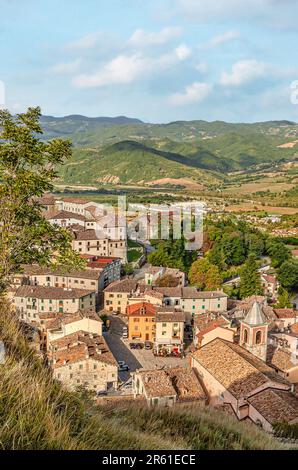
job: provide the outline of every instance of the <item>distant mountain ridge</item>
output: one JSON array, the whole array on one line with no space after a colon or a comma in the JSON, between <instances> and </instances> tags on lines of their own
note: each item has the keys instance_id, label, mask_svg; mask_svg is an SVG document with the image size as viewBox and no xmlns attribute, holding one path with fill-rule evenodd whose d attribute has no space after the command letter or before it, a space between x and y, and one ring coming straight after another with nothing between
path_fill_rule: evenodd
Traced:
<instances>
[{"instance_id":1,"label":"distant mountain ridge","mask_svg":"<svg viewBox=\"0 0 298 470\"><path fill-rule=\"evenodd\" d=\"M74 146L74 155L61 172L61 180L73 184L78 183L110 181L116 183L139 183L164 178L190 177L196 181L205 175L207 181L221 179L223 173L245 169L258 164L292 159L298 156L298 146L284 146L284 144L298 139L298 124L286 120L251 123L229 123L222 121L207 122L202 120L176 121L164 124L155 124L145 123L138 119L123 116L113 117L87 117L79 115L72 115L63 117L42 116L41 121L45 139L61 137L70 139ZM84 167L77 162L84 162Z\"/></svg>"}]
</instances>

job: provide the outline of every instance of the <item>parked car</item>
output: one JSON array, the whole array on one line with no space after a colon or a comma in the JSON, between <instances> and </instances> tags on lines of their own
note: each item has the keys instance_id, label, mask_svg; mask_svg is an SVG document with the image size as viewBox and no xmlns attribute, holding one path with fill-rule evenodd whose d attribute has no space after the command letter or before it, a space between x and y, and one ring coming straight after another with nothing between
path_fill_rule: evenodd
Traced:
<instances>
[{"instance_id":1,"label":"parked car","mask_svg":"<svg viewBox=\"0 0 298 470\"><path fill-rule=\"evenodd\" d=\"M153 346L151 342L149 341L145 341L144 346L146 350L148 350L152 349Z\"/></svg>"}]
</instances>

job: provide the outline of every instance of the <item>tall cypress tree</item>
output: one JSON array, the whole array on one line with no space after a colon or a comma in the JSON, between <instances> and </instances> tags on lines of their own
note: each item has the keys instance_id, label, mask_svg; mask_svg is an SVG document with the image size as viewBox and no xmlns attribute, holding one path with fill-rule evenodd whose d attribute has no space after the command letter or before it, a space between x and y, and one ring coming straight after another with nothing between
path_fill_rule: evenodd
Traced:
<instances>
[{"instance_id":1,"label":"tall cypress tree","mask_svg":"<svg viewBox=\"0 0 298 470\"><path fill-rule=\"evenodd\" d=\"M254 255L251 254L243 266L240 273L241 280L240 285L240 296L242 299L248 297L252 295L258 295L262 293L261 283L260 279L260 275L258 272L258 266Z\"/></svg>"}]
</instances>

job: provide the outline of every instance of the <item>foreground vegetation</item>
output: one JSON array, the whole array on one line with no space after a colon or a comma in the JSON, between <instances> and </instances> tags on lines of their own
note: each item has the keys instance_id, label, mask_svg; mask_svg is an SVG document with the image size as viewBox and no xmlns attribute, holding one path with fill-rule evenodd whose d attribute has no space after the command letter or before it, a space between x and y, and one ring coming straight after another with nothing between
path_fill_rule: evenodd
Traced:
<instances>
[{"instance_id":1,"label":"foreground vegetation","mask_svg":"<svg viewBox=\"0 0 298 470\"><path fill-rule=\"evenodd\" d=\"M196 406L178 407L170 410L166 409L148 410L145 406L139 405L105 408L90 406L90 400L83 399L82 394L65 391L61 384L52 379L50 370L46 368L42 361L30 347L7 303L3 300L0 304L0 340L4 341L6 352L5 364L0 365L0 449L48 449L79 450L164 449L284 449L286 447L254 426L238 422L233 418L209 409L201 410Z\"/></svg>"}]
</instances>

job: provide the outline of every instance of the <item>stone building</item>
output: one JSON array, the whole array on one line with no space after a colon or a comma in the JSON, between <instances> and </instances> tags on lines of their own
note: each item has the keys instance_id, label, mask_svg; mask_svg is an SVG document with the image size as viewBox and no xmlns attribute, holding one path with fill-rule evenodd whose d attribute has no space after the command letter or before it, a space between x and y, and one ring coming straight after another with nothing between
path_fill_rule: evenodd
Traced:
<instances>
[{"instance_id":1,"label":"stone building","mask_svg":"<svg viewBox=\"0 0 298 470\"><path fill-rule=\"evenodd\" d=\"M95 392L99 392L112 388L116 389L118 385L118 364L102 336L82 331L74 333L52 341L49 346L48 359L49 366L52 368L54 378L62 382L69 390L76 390L79 386Z\"/></svg>"}]
</instances>

